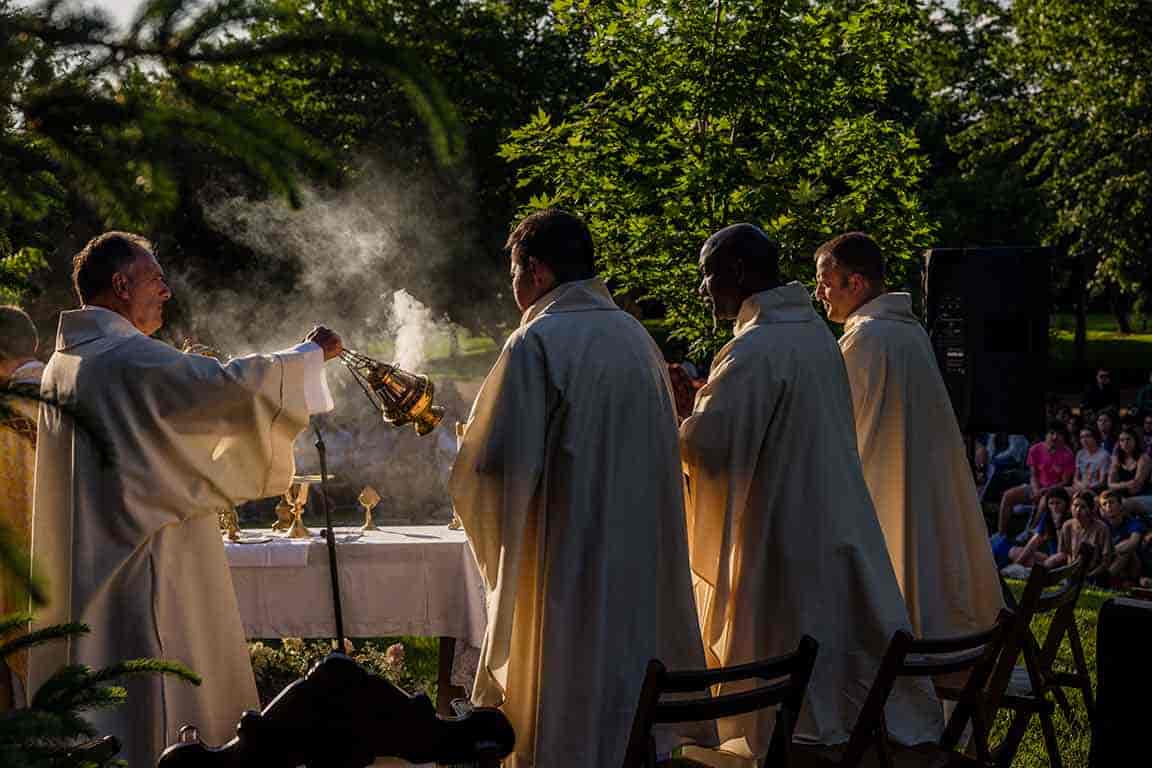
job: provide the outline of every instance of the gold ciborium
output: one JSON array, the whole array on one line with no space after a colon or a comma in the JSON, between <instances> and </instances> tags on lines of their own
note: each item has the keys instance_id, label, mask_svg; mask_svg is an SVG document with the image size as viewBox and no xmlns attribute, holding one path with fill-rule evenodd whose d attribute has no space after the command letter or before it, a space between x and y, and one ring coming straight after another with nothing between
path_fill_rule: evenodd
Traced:
<instances>
[{"instance_id":1,"label":"gold ciborium","mask_svg":"<svg viewBox=\"0 0 1152 768\"><path fill-rule=\"evenodd\" d=\"M310 484L310 480L297 477L293 479L292 484L284 497L291 507L292 511L292 521L288 533L288 538L308 538L313 535L305 526L302 519L304 509L308 499Z\"/></svg>"},{"instance_id":2,"label":"gold ciborium","mask_svg":"<svg viewBox=\"0 0 1152 768\"><path fill-rule=\"evenodd\" d=\"M380 502L381 498L376 490L372 486L367 486L359 493L358 500L364 509L365 515L365 521L360 530L365 532L379 530L374 521L372 515L373 508Z\"/></svg>"},{"instance_id":3,"label":"gold ciborium","mask_svg":"<svg viewBox=\"0 0 1152 768\"><path fill-rule=\"evenodd\" d=\"M397 427L412 423L419 435L426 435L436 428L445 413L443 408L433 405L434 385L426 376L410 373L392 364L382 363L352 350L345 349L340 356L369 399L382 411L384 420Z\"/></svg>"}]
</instances>

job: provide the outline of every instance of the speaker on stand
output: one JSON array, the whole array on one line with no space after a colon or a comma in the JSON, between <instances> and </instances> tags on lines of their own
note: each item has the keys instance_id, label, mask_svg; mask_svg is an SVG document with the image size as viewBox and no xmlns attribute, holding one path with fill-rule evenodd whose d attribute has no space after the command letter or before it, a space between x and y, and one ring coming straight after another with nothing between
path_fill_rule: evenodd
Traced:
<instances>
[{"instance_id":1,"label":"speaker on stand","mask_svg":"<svg viewBox=\"0 0 1152 768\"><path fill-rule=\"evenodd\" d=\"M993 248L933 249L925 254L925 323L962 432L968 435L990 432L1025 434L1043 433L1045 425L1045 392L1047 384L1048 336L1050 305L1050 250L1042 247L1001 247Z\"/></svg>"}]
</instances>

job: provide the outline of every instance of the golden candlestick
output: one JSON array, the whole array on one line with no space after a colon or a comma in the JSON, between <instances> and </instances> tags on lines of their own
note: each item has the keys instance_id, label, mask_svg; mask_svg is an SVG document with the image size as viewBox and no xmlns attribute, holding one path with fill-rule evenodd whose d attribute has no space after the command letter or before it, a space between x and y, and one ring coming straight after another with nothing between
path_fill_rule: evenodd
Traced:
<instances>
[{"instance_id":1,"label":"golden candlestick","mask_svg":"<svg viewBox=\"0 0 1152 768\"><path fill-rule=\"evenodd\" d=\"M381 498L376 490L372 486L367 486L359 493L358 500L364 509L365 515L365 521L360 530L365 532L379 530L374 521L372 515L373 508L380 502Z\"/></svg>"},{"instance_id":2,"label":"golden candlestick","mask_svg":"<svg viewBox=\"0 0 1152 768\"><path fill-rule=\"evenodd\" d=\"M237 512L234 508L219 511L219 523L222 531L230 541L235 542L241 541L240 531Z\"/></svg>"},{"instance_id":3,"label":"golden candlestick","mask_svg":"<svg viewBox=\"0 0 1152 768\"><path fill-rule=\"evenodd\" d=\"M277 520L272 526L272 530L280 532L288 531L291 527L294 519L293 508L287 499L287 493L278 502L275 509Z\"/></svg>"},{"instance_id":4,"label":"golden candlestick","mask_svg":"<svg viewBox=\"0 0 1152 768\"><path fill-rule=\"evenodd\" d=\"M310 485L310 480L295 479L284 497L292 507L292 522L288 534L288 538L309 538L313 535L305 526L302 519L304 509L307 502Z\"/></svg>"}]
</instances>

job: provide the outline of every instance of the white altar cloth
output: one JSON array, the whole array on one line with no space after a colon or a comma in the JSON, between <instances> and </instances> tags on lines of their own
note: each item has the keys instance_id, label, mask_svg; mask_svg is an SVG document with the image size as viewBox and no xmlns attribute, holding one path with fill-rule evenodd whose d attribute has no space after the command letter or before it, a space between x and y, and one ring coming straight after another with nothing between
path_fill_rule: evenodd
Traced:
<instances>
[{"instance_id":1,"label":"white altar cloth","mask_svg":"<svg viewBox=\"0 0 1152 768\"><path fill-rule=\"evenodd\" d=\"M464 532L441 526L391 526L361 534L357 528L337 527L337 551L345 633L352 638L405 635L455 638L468 646L479 647L485 631L485 589ZM245 529L244 537L274 536L265 543L224 543L247 638L305 637L311 638L335 636L326 540L320 537L320 527L312 527L312 539L289 539L266 530Z\"/></svg>"}]
</instances>

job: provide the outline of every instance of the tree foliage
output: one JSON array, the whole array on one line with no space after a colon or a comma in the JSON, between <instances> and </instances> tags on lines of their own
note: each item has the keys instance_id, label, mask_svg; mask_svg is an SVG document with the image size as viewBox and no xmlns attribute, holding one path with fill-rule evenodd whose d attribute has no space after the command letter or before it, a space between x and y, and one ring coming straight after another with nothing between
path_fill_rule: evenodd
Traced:
<instances>
[{"instance_id":1,"label":"tree foliage","mask_svg":"<svg viewBox=\"0 0 1152 768\"><path fill-rule=\"evenodd\" d=\"M98 226L152 230L184 214L210 174L246 179L258 190L297 201L299 179L331 177L340 169L330 148L258 103L238 103L214 75L237 62L286 59L337 49L396 86L428 134L431 151L441 162L455 158L461 150L454 109L424 64L408 51L354 27L319 20L255 38L244 31L256 24L268 25L293 14L273 1L221 0L205 4L182 0L149 0L127 33L116 30L102 14L54 2L32 8L0 0L0 232L6 233L7 255L25 245L42 245L27 233L50 228L44 222L63 208L72 215L85 208L93 213ZM5 283L20 279L5 268Z\"/></svg>"},{"instance_id":2,"label":"tree foliage","mask_svg":"<svg viewBox=\"0 0 1152 768\"><path fill-rule=\"evenodd\" d=\"M1010 4L970 0L962 3L959 19L967 30L985 29L986 80L956 101L964 119L955 132L954 145L965 157L967 171L973 174L1011 173L1023 178L1026 191L1036 194L1046 209L1040 229L1043 238L1083 264L1092 292L1144 297L1152 286L1152 165L1152 91L1148 76L1152 69L1152 7L1144 0L1017 0Z\"/></svg>"},{"instance_id":3,"label":"tree foliage","mask_svg":"<svg viewBox=\"0 0 1152 768\"><path fill-rule=\"evenodd\" d=\"M811 254L818 243L841 230L862 229L872 232L891 255L893 279L901 282L912 255L931 242L933 228L916 193L924 165L913 130L882 113L894 83L903 77L918 14L908 3L872 0L839 7L794 1L686 3L667 0L604 3L562 2L566 24L590 35L589 62L609 70L608 84L581 104L561 114L540 110L504 147L504 157L521 164L520 184L535 193L527 207L567 206L588 217L596 234L603 273L618 286L663 306L675 335L695 342L706 338L710 324L696 294L698 249L709 232L738 221L756 222L783 245L786 273L801 279L812 275Z\"/></svg>"},{"instance_id":4,"label":"tree foliage","mask_svg":"<svg viewBox=\"0 0 1152 768\"><path fill-rule=\"evenodd\" d=\"M516 315L512 302L492 299L507 290L507 267L502 247L512 218L521 204L512 168L497 154L509 131L525 123L537 109L563 111L577 103L598 84L597 69L582 58L587 39L582 30L558 27L548 0L291 0L280 7L293 10L252 28L253 39L298 32L321 18L329 23L358 27L394 46L408 50L434 72L458 114L462 149L458 163L436 163L419 116L397 85L338 49L295 59L245 61L220 72L222 84L242 102L265 107L333 148L354 181L368 157L391 175L415 180L441 202L439 210L426 212L434 225L468 234L447 244L448 258L395 265L394 274L381 275L382 283L392 279L433 310L476 332L500 336Z\"/></svg>"}]
</instances>

